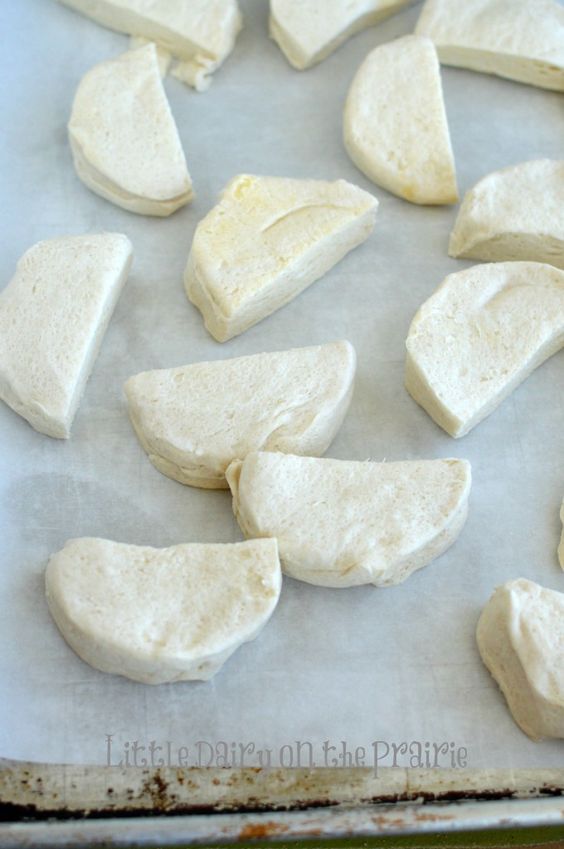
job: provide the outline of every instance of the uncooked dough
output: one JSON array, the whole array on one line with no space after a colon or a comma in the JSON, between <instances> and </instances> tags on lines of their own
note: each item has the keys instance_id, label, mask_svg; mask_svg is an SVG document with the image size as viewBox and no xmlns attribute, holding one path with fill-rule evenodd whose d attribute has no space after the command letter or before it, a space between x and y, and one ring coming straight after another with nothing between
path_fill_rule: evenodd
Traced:
<instances>
[{"instance_id":1,"label":"uncooked dough","mask_svg":"<svg viewBox=\"0 0 564 849\"><path fill-rule=\"evenodd\" d=\"M69 540L64 547L50 558L46 573L46 591L50 611L64 638L81 658L97 669L147 684L210 679L241 644L255 638L275 610L281 587L281 573L276 540L261 540L232 544L184 544L162 549L118 543L96 537Z\"/></svg>"}]
</instances>

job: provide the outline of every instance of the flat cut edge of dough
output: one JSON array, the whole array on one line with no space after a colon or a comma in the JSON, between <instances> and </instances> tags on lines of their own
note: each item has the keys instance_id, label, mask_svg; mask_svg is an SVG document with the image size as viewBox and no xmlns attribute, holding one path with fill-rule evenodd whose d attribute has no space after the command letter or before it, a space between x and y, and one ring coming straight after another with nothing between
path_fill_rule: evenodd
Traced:
<instances>
[{"instance_id":1,"label":"flat cut edge of dough","mask_svg":"<svg viewBox=\"0 0 564 849\"><path fill-rule=\"evenodd\" d=\"M543 266L552 272L562 274L562 271L546 263L515 261L507 261L503 263L480 263L462 270L448 274L434 291L418 309L410 325L406 341L406 353L404 379L404 386L415 402L428 414L431 419L453 438L459 438L466 435L499 408L507 398L511 395L545 362L561 350L564 344L564 334L548 340L546 344L537 350L534 357L504 385L501 391L480 407L472 417L463 421L448 409L425 379L410 349L409 342L413 325L422 309L453 277L470 272L477 268L490 266L494 269L506 265L532 265Z\"/></svg>"},{"instance_id":2,"label":"flat cut edge of dough","mask_svg":"<svg viewBox=\"0 0 564 849\"><path fill-rule=\"evenodd\" d=\"M27 253L43 241L47 242L66 238L75 239L85 236L93 235L121 237L126 251L126 256L122 268L111 289L110 295L97 327L92 346L85 358L75 384L74 391L66 414L63 418L47 412L44 406L36 402L31 403L23 398L15 385L3 377L0 367L0 399L15 413L25 420L36 431L51 438L68 440L71 436L71 431L89 380L93 370L114 312L128 277L133 259L133 246L127 235L113 231L102 231L98 233L76 234L41 240L28 248L18 261L18 265ZM17 266L16 271L7 285L8 287L17 273Z\"/></svg>"},{"instance_id":3,"label":"flat cut edge of dough","mask_svg":"<svg viewBox=\"0 0 564 849\"><path fill-rule=\"evenodd\" d=\"M67 124L67 132L76 174L86 187L102 198L128 211L136 214L160 217L167 217L195 198L191 176L189 172L179 131L162 81L162 65L156 44L150 41L146 41L139 46L131 48L115 56L97 63L87 70L79 82L74 95L70 117ZM128 191L98 168L87 156L80 141L80 137L84 135L84 127L79 127L78 135L74 119L76 102L84 81L100 68L118 62L128 55L149 48L157 78L157 86L160 90L172 128L183 156L184 168L183 182L186 190L172 197L153 197Z\"/></svg>"},{"instance_id":4,"label":"flat cut edge of dough","mask_svg":"<svg viewBox=\"0 0 564 849\"><path fill-rule=\"evenodd\" d=\"M445 101L440 64L435 45L430 38L412 33L393 41L378 45L368 54L358 68L350 84L345 102L343 117L343 142L348 155L359 171L373 183L396 197L417 206L449 206L459 202L459 192L455 158ZM369 156L365 152L354 137L353 126L353 103L352 94L358 77L372 54L381 48L396 44L403 39L416 38L432 45L436 60L440 99L442 106L442 116L444 124L448 162L451 173L448 190L443 187L440 191L422 193L419 188L415 192L411 184L408 191L405 187L401 191L396 187L397 179L391 179L378 167L374 168Z\"/></svg>"}]
</instances>

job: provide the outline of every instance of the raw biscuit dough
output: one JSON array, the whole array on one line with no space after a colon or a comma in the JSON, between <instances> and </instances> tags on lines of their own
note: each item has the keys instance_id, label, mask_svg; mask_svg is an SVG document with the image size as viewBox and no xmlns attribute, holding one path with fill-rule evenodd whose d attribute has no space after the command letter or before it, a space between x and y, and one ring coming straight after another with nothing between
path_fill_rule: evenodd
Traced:
<instances>
[{"instance_id":1,"label":"raw biscuit dough","mask_svg":"<svg viewBox=\"0 0 564 849\"><path fill-rule=\"evenodd\" d=\"M412 2L412 0L348 0L344 2L335 0L270 0L270 10L269 29L270 35L277 43L291 65L300 70L308 68L322 61L354 34L378 23Z\"/></svg>"},{"instance_id":2,"label":"raw biscuit dough","mask_svg":"<svg viewBox=\"0 0 564 849\"><path fill-rule=\"evenodd\" d=\"M564 272L546 264L530 262L485 263L449 275L434 294L420 308L412 322L408 333L405 381L409 393L446 432L455 437L463 436L493 411L535 369L564 345Z\"/></svg>"},{"instance_id":3,"label":"raw biscuit dough","mask_svg":"<svg viewBox=\"0 0 564 849\"><path fill-rule=\"evenodd\" d=\"M526 579L516 579L497 588L482 612L477 629L477 643L484 663L501 688L514 719L524 732L534 740L545 738L564 738L564 594L547 589Z\"/></svg>"},{"instance_id":4,"label":"raw biscuit dough","mask_svg":"<svg viewBox=\"0 0 564 849\"><path fill-rule=\"evenodd\" d=\"M114 233L66 236L39 242L27 251L19 261L13 279L0 294L0 398L40 432L56 438L68 438L76 411L131 264L132 246L127 236Z\"/></svg>"},{"instance_id":5,"label":"raw biscuit dough","mask_svg":"<svg viewBox=\"0 0 564 849\"><path fill-rule=\"evenodd\" d=\"M340 427L351 400L356 366L356 354L349 342L341 341L318 346L193 364L176 368L144 372L129 379L125 386L131 420L141 443L155 467L164 474L184 484L207 488L227 488L224 471L233 460L243 458L252 450L271 450L302 454L320 455L325 452Z\"/></svg>"},{"instance_id":6,"label":"raw biscuit dough","mask_svg":"<svg viewBox=\"0 0 564 849\"><path fill-rule=\"evenodd\" d=\"M431 38L435 44L441 63L500 76L520 82L558 91L564 90L564 7L554 0L462 0L426 0L415 30L417 34Z\"/></svg>"},{"instance_id":7,"label":"raw biscuit dough","mask_svg":"<svg viewBox=\"0 0 564 849\"><path fill-rule=\"evenodd\" d=\"M200 92L207 89L211 81L211 74L221 65L232 50L238 33L241 28L241 15L236 0L59 0L64 4L80 12L106 27L132 36L132 44L137 45L140 39L156 43L166 65L174 57L172 74Z\"/></svg>"},{"instance_id":8,"label":"raw biscuit dough","mask_svg":"<svg viewBox=\"0 0 564 849\"><path fill-rule=\"evenodd\" d=\"M188 297L201 312L207 329L215 339L222 342L236 336L286 304L329 270L350 251L365 241L373 228L378 202L372 195L343 180L333 182L247 175L239 175L231 180L222 193L220 201L197 226L185 273L185 288Z\"/></svg>"},{"instance_id":9,"label":"raw biscuit dough","mask_svg":"<svg viewBox=\"0 0 564 849\"><path fill-rule=\"evenodd\" d=\"M147 684L210 679L241 644L256 637L276 608L281 588L281 573L276 540L261 540L232 544L184 544L161 549L119 543L97 538L81 538L68 541L62 549L51 557L46 572L46 592L50 611L65 640L82 659L97 669Z\"/></svg>"},{"instance_id":10,"label":"raw biscuit dough","mask_svg":"<svg viewBox=\"0 0 564 849\"><path fill-rule=\"evenodd\" d=\"M155 44L147 44L95 66L83 77L75 96L68 128L75 168L80 179L95 193L129 211L144 215L167 216L193 199L192 185L178 131L163 86Z\"/></svg>"},{"instance_id":11,"label":"raw biscuit dough","mask_svg":"<svg viewBox=\"0 0 564 849\"><path fill-rule=\"evenodd\" d=\"M427 38L411 35L377 47L367 56L354 77L347 97L344 114L344 144L353 162L369 179L391 192L413 203L431 205L456 203L458 195L454 160L443 97L439 63L433 43Z\"/></svg>"},{"instance_id":12,"label":"raw biscuit dough","mask_svg":"<svg viewBox=\"0 0 564 849\"><path fill-rule=\"evenodd\" d=\"M227 469L227 479L233 495L233 509L245 537L270 537L277 538L284 572L297 579L325 587L348 587L366 584L389 586L400 583L444 552L457 538L466 520L471 482L470 463L457 459L376 463L302 457L277 453L251 453L242 461L236 461Z\"/></svg>"}]
</instances>

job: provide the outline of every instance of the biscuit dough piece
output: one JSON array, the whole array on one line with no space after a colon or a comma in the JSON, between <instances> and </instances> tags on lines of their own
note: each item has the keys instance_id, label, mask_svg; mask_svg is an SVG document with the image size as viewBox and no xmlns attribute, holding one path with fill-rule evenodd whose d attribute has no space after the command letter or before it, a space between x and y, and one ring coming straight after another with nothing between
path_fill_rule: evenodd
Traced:
<instances>
[{"instance_id":1,"label":"biscuit dough piece","mask_svg":"<svg viewBox=\"0 0 564 849\"><path fill-rule=\"evenodd\" d=\"M229 360L197 363L176 368L144 372L129 379L125 386L131 420L141 443L155 467L164 474L184 484L207 488L227 488L224 471L233 460L243 458L252 450L267 450L316 455L323 454L337 433L351 401L356 365L356 354L349 342L341 341L319 346L246 356Z\"/></svg>"},{"instance_id":2,"label":"biscuit dough piece","mask_svg":"<svg viewBox=\"0 0 564 849\"><path fill-rule=\"evenodd\" d=\"M548 263L564 269L564 225L562 213L564 206L564 161L544 159L525 162L490 174L479 181L465 196L450 238L449 251L450 256L490 261L529 260Z\"/></svg>"},{"instance_id":3,"label":"biscuit dough piece","mask_svg":"<svg viewBox=\"0 0 564 849\"><path fill-rule=\"evenodd\" d=\"M413 0L348 0L344 2L329 0L270 0L270 16L269 25L270 35L277 43L291 65L300 70L310 67L325 59L350 37L364 29L373 26L408 5Z\"/></svg>"},{"instance_id":4,"label":"biscuit dough piece","mask_svg":"<svg viewBox=\"0 0 564 849\"><path fill-rule=\"evenodd\" d=\"M163 86L155 44L147 44L95 66L84 76L77 90L68 127L75 168L80 179L95 193L129 211L145 215L168 216L193 198L192 185L177 128Z\"/></svg>"},{"instance_id":5,"label":"biscuit dough piece","mask_svg":"<svg viewBox=\"0 0 564 849\"><path fill-rule=\"evenodd\" d=\"M170 53L164 48L156 44L155 47L159 71L161 78L165 78L171 66L172 58ZM153 42L141 36L132 36L130 39L130 49L137 49Z\"/></svg>"},{"instance_id":6,"label":"biscuit dough piece","mask_svg":"<svg viewBox=\"0 0 564 849\"><path fill-rule=\"evenodd\" d=\"M82 659L97 669L147 684L210 679L240 645L256 637L275 609L281 589L281 572L276 540L258 540L234 544L184 544L162 549L124 544L97 538L81 538L68 541L62 549L51 557L46 572L46 592L50 611L65 640Z\"/></svg>"},{"instance_id":7,"label":"biscuit dough piece","mask_svg":"<svg viewBox=\"0 0 564 849\"><path fill-rule=\"evenodd\" d=\"M227 479L233 495L233 509L245 537L271 537L277 539L284 573L303 581L326 587L347 587L365 584L388 586L400 583L444 552L456 539L466 520L471 478L470 463L458 459L375 463L301 457L276 453L251 453L242 461L236 461L227 469Z\"/></svg>"},{"instance_id":8,"label":"biscuit dough piece","mask_svg":"<svg viewBox=\"0 0 564 849\"><path fill-rule=\"evenodd\" d=\"M446 432L455 437L463 436L487 416L535 369L564 346L564 272L546 264L530 262L485 263L450 275L415 314L408 333L405 382L409 393Z\"/></svg>"},{"instance_id":9,"label":"biscuit dough piece","mask_svg":"<svg viewBox=\"0 0 564 849\"><path fill-rule=\"evenodd\" d=\"M500 687L515 721L528 736L535 740L546 738L564 738L564 594L547 589L526 579L516 579L497 588L482 612L477 629L477 641L482 660Z\"/></svg>"},{"instance_id":10,"label":"biscuit dough piece","mask_svg":"<svg viewBox=\"0 0 564 849\"><path fill-rule=\"evenodd\" d=\"M100 234L61 237L39 242L27 251L18 262L15 275L0 295L0 398L41 433L58 438L68 438L76 411L131 264L132 248L128 238L121 234L104 233Z\"/></svg>"},{"instance_id":11,"label":"biscuit dough piece","mask_svg":"<svg viewBox=\"0 0 564 849\"><path fill-rule=\"evenodd\" d=\"M329 270L351 250L363 242L373 229L378 202L372 195L343 180L332 182L246 175L240 175L231 180L223 191L219 202L197 226L185 274L185 288L188 297L202 313L206 328L216 340L225 341L243 332L290 301Z\"/></svg>"},{"instance_id":12,"label":"biscuit dough piece","mask_svg":"<svg viewBox=\"0 0 564 849\"><path fill-rule=\"evenodd\" d=\"M435 44L441 63L499 76L540 87L560 91L564 90L564 7L554 0L463 0L426 0L415 30L417 34L431 38Z\"/></svg>"},{"instance_id":13,"label":"biscuit dough piece","mask_svg":"<svg viewBox=\"0 0 564 849\"><path fill-rule=\"evenodd\" d=\"M241 28L241 15L236 0L59 0L64 4L78 11L110 29L129 34L136 40L140 38L156 43L162 52L166 51L174 57L173 75L200 91L206 90L211 82L211 74L221 65L232 50L238 33Z\"/></svg>"},{"instance_id":14,"label":"biscuit dough piece","mask_svg":"<svg viewBox=\"0 0 564 849\"><path fill-rule=\"evenodd\" d=\"M454 160L444 104L438 59L433 43L427 38L411 35L377 47L367 56L354 78L347 97L344 114L344 143L353 162L370 179L387 190L413 203L435 205L456 203L458 196Z\"/></svg>"}]
</instances>

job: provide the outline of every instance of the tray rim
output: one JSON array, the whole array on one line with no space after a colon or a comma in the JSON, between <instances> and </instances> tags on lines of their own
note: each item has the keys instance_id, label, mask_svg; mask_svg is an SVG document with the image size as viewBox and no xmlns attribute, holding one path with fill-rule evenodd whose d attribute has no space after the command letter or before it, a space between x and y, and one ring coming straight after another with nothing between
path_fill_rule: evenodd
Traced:
<instances>
[{"instance_id":1,"label":"tray rim","mask_svg":"<svg viewBox=\"0 0 564 849\"><path fill-rule=\"evenodd\" d=\"M302 769L166 768L155 769L85 766L0 760L0 849L23 846L56 847L103 841L115 846L230 845L244 840L268 842L315 839L320 840L447 833L487 829L564 826L564 769L466 770L384 768L376 775L372 769Z\"/></svg>"},{"instance_id":2,"label":"tray rim","mask_svg":"<svg viewBox=\"0 0 564 849\"><path fill-rule=\"evenodd\" d=\"M433 803L423 809L417 804L388 804L364 808L326 809L319 811L302 811L254 814L245 813L163 817L145 817L11 823L0 825L0 848L5 849L34 846L38 849L55 849L100 844L119 847L142 846L194 846L247 845L255 842L275 844L279 842L409 836L517 829L564 826L564 803L562 799L538 799L468 802Z\"/></svg>"}]
</instances>

